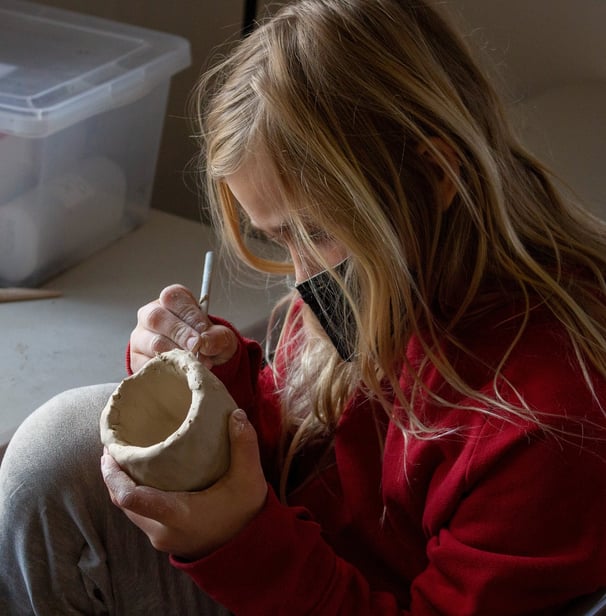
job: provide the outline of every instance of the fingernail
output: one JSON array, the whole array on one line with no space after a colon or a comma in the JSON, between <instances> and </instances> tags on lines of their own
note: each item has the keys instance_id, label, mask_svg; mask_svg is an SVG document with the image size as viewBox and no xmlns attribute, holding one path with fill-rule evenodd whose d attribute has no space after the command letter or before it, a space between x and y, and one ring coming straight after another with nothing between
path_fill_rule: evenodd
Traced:
<instances>
[{"instance_id":1,"label":"fingernail","mask_svg":"<svg viewBox=\"0 0 606 616\"><path fill-rule=\"evenodd\" d=\"M208 334L203 334L199 337L200 341L200 348L206 352L210 351L209 350L209 342L210 340Z\"/></svg>"},{"instance_id":2,"label":"fingernail","mask_svg":"<svg viewBox=\"0 0 606 616\"><path fill-rule=\"evenodd\" d=\"M246 413L241 409L237 409L233 411L232 416L233 420L237 423L239 428L241 429L248 423L248 419Z\"/></svg>"},{"instance_id":3,"label":"fingernail","mask_svg":"<svg viewBox=\"0 0 606 616\"><path fill-rule=\"evenodd\" d=\"M202 333L208 329L208 324L205 322L201 322L196 325L195 325L194 329L199 333L201 334Z\"/></svg>"}]
</instances>

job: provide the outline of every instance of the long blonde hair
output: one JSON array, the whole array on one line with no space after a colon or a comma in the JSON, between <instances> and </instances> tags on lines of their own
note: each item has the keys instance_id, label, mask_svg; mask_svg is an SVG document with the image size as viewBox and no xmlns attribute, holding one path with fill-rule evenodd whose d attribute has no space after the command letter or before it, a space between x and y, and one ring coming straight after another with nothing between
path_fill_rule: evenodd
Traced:
<instances>
[{"instance_id":1,"label":"long blonde hair","mask_svg":"<svg viewBox=\"0 0 606 616\"><path fill-rule=\"evenodd\" d=\"M258 270L274 273L291 272L289 263L259 257L247 247L242 213L222 179L238 170L251 152L262 147L272 162L288 213L303 248L314 250L304 222L310 220L348 248L352 256L346 277L338 279L352 303L358 331L356 361L343 363L329 343L310 331L309 320L303 316L303 351L295 355L286 374L283 395L287 430L299 425L298 443L308 435L332 431L353 388L360 388L389 413L395 396L409 414L402 427L408 434L426 435L432 432L414 412L414 397L423 390L420 367L406 365L405 348L412 335L419 334L427 357L456 391L477 402L477 408L531 418L531 409L501 399L496 379L516 340L496 370L494 392L480 394L464 381L440 350L444 340L465 352L456 332L472 323L482 310L514 298L522 305L521 336L533 301L543 302L569 333L572 347L591 388L590 367L606 378L606 310L604 306L606 259L606 225L558 195L548 171L521 146L510 129L496 94L460 37L436 11L420 0L298 0L286 6L258 28L200 82L196 97L202 143L200 164L215 222L239 257ZM446 173L458 192L449 208L437 207L440 175ZM416 383L408 396L399 390L398 377L407 369ZM452 150L458 165L452 166L437 142Z\"/></svg>"}]
</instances>

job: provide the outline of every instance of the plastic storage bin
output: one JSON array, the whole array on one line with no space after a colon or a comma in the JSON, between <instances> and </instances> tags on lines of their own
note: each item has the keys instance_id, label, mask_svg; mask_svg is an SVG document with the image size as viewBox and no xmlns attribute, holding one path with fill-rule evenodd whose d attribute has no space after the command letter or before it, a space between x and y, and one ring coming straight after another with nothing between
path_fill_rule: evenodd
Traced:
<instances>
[{"instance_id":1,"label":"plastic storage bin","mask_svg":"<svg viewBox=\"0 0 606 616\"><path fill-rule=\"evenodd\" d=\"M189 42L180 37L17 0L0 0L0 286L34 286L72 265L144 221L149 211L150 199L171 76L191 63Z\"/></svg>"}]
</instances>

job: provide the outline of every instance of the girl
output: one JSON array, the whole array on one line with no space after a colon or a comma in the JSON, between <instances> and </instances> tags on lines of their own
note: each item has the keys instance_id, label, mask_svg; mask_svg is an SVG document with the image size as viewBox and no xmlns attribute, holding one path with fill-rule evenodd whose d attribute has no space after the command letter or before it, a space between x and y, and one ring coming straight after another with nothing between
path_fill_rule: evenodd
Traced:
<instances>
[{"instance_id":1,"label":"girl","mask_svg":"<svg viewBox=\"0 0 606 616\"><path fill-rule=\"evenodd\" d=\"M235 255L256 270L295 277L276 348L263 362L259 347L218 318L204 320L190 291L174 285L141 310L128 350L129 371L136 371L155 353L178 347L193 350L222 379L242 409L230 419L232 462L227 475L203 493L167 493L136 485L107 454L102 457L103 476L114 508L103 494L82 494L49 507L49 487L27 488L37 502L8 507L1 525L17 524L19 540L4 533L3 553L16 554L18 541L29 556L36 542L52 546L55 571L45 574L47 596L81 571L72 605L96 604L109 611L212 614L221 605L237 615L314 614L507 615L560 613L606 585L606 386L605 225L559 196L547 171L516 142L492 89L459 38L433 8L418 0L297 0L251 34L198 88L202 169L216 226ZM79 391L52 403L55 417L96 416L109 389ZM22 596L41 596L40 567L10 556ZM262 233L282 251L279 257L255 254L246 240ZM53 480L68 486L67 450L54 453ZM42 506L63 522L63 533L31 521ZM4 495L22 493L10 465L3 481ZM144 585L143 597L126 604L124 590L130 583ZM32 438L32 427L10 447L23 448ZM140 537L170 556L171 569ZM48 431L49 409L33 415ZM68 541L66 527L78 529Z\"/></svg>"}]
</instances>

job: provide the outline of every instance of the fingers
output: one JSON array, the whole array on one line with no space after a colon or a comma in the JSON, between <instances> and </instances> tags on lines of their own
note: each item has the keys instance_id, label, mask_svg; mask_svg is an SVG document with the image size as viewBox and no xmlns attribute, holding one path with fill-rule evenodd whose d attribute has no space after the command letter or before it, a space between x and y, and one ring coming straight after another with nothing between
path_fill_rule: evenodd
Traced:
<instances>
[{"instance_id":1,"label":"fingers","mask_svg":"<svg viewBox=\"0 0 606 616\"><path fill-rule=\"evenodd\" d=\"M206 330L210 323L200 308L197 298L186 288L180 285L172 285L165 288L161 293L159 299L159 303L172 314L185 323L198 334Z\"/></svg>"},{"instance_id":2,"label":"fingers","mask_svg":"<svg viewBox=\"0 0 606 616\"><path fill-rule=\"evenodd\" d=\"M147 348L152 351L164 350L167 344L190 350L196 348L199 344L199 333L157 302L152 302L139 309L137 316L138 320L138 329L141 333L137 341L142 349Z\"/></svg>"},{"instance_id":3,"label":"fingers","mask_svg":"<svg viewBox=\"0 0 606 616\"><path fill-rule=\"evenodd\" d=\"M102 474L113 503L121 509L127 517L143 531L156 549L191 559L195 559L207 554L230 540L262 509L267 497L267 484L261 467L256 433L243 411L235 411L230 417L231 465L225 476L205 490L197 492L165 492L136 484L119 466L111 456L105 453L101 460Z\"/></svg>"},{"instance_id":4,"label":"fingers","mask_svg":"<svg viewBox=\"0 0 606 616\"><path fill-rule=\"evenodd\" d=\"M139 317L140 322L145 323L149 330L159 333L180 348L195 352L200 344L200 334L207 329L210 324L200 309L198 301L193 295L190 290L180 285L172 285L162 290L157 302L153 302L142 308Z\"/></svg>"},{"instance_id":5,"label":"fingers","mask_svg":"<svg viewBox=\"0 0 606 616\"><path fill-rule=\"evenodd\" d=\"M109 491L113 503L119 507L124 508L128 508L133 498L133 494L136 487L135 482L125 473L121 469L115 461L109 454L104 452L101 458L101 470L104 481Z\"/></svg>"},{"instance_id":6,"label":"fingers","mask_svg":"<svg viewBox=\"0 0 606 616\"><path fill-rule=\"evenodd\" d=\"M163 524L169 524L174 517L174 505L166 493L147 486L139 486L124 472L110 455L106 453L101 457L101 471L112 501L116 506L128 512L130 516L139 526L143 518Z\"/></svg>"},{"instance_id":7,"label":"fingers","mask_svg":"<svg viewBox=\"0 0 606 616\"><path fill-rule=\"evenodd\" d=\"M237 350L238 342L236 335L231 329L221 325L211 325L208 330L201 335L198 350L198 356L200 360L208 364L213 365L223 363L231 358Z\"/></svg>"},{"instance_id":8,"label":"fingers","mask_svg":"<svg viewBox=\"0 0 606 616\"><path fill-rule=\"evenodd\" d=\"M171 285L163 290L158 299L140 308L137 315L137 325L130 336L131 367L135 372L157 354L179 348L193 352L209 368L226 362L233 356L239 346L236 334L228 327L212 324L200 308L197 300L189 290L181 285Z\"/></svg>"},{"instance_id":9,"label":"fingers","mask_svg":"<svg viewBox=\"0 0 606 616\"><path fill-rule=\"evenodd\" d=\"M260 458L257 435L243 410L237 408L230 416L229 427L231 455L231 463L226 477L240 485L237 489L246 495L246 500L251 507L251 513L256 513L265 500L267 491L267 484L264 476Z\"/></svg>"},{"instance_id":10,"label":"fingers","mask_svg":"<svg viewBox=\"0 0 606 616\"><path fill-rule=\"evenodd\" d=\"M200 342L200 333L208 328L209 322L200 309L194 296L184 287L180 285L172 285L161 292L159 299L151 302L140 308L137 314L137 325L130 336L131 366L135 373L151 358L157 354L179 348L197 352Z\"/></svg>"},{"instance_id":11,"label":"fingers","mask_svg":"<svg viewBox=\"0 0 606 616\"><path fill-rule=\"evenodd\" d=\"M259 452L256 433L253 427L249 421L245 412L241 409L236 409L230 414L229 428L230 440L233 450L231 455L232 465L239 466L247 466L252 462L254 466L260 465L259 456Z\"/></svg>"},{"instance_id":12,"label":"fingers","mask_svg":"<svg viewBox=\"0 0 606 616\"><path fill-rule=\"evenodd\" d=\"M179 492L166 493L150 487L136 485L130 477L122 471L113 458L105 453L101 459L102 474L112 501L129 519L133 523L146 534L150 542L155 549L165 552L172 552L181 547L183 540L175 541L173 527L187 512L187 508L180 499L185 495ZM184 542L187 546L187 535Z\"/></svg>"}]
</instances>

